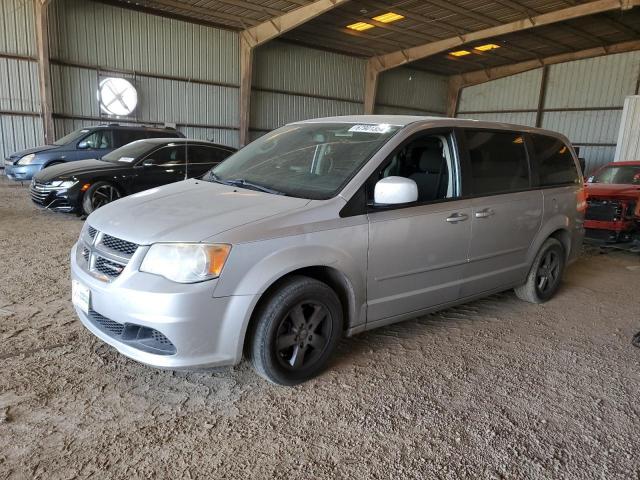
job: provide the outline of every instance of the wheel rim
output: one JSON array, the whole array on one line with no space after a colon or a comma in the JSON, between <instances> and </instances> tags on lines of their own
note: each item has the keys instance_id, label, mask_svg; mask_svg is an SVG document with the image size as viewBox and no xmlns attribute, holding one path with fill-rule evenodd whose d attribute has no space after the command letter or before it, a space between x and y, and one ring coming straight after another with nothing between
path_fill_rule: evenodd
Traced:
<instances>
[{"instance_id":1,"label":"wheel rim","mask_svg":"<svg viewBox=\"0 0 640 480\"><path fill-rule=\"evenodd\" d=\"M306 301L300 303L290 310L281 322L276 335L276 356L280 365L289 370L297 370L308 367L317 361L326 349L330 341L332 324L330 313L327 307L316 301Z\"/></svg>"},{"instance_id":2,"label":"wheel rim","mask_svg":"<svg viewBox=\"0 0 640 480\"><path fill-rule=\"evenodd\" d=\"M561 260L558 252L549 249L544 255L538 267L536 275L536 286L540 294L545 294L553 290L559 281L561 266Z\"/></svg>"},{"instance_id":3,"label":"wheel rim","mask_svg":"<svg viewBox=\"0 0 640 480\"><path fill-rule=\"evenodd\" d=\"M91 204L93 209L99 208L111 202L120 198L120 194L113 186L109 185L104 185L95 189L92 195L91 200Z\"/></svg>"}]
</instances>

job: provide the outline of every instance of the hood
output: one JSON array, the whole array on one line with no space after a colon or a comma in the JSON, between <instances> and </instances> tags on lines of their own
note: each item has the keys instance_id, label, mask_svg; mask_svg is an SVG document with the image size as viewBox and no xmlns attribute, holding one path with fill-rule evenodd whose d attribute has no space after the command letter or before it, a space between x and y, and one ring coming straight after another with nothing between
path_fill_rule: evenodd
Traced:
<instances>
[{"instance_id":1,"label":"hood","mask_svg":"<svg viewBox=\"0 0 640 480\"><path fill-rule=\"evenodd\" d=\"M9 158L13 160L17 160L22 157L29 154L35 153L39 153L50 150L59 148L59 146L53 145L43 145L40 146L15 152L9 155L8 159Z\"/></svg>"},{"instance_id":2,"label":"hood","mask_svg":"<svg viewBox=\"0 0 640 480\"><path fill-rule=\"evenodd\" d=\"M35 176L35 180L39 182L46 183L56 179L65 179L80 175L101 171L115 170L121 170L124 168L132 168L127 164L121 164L91 159L58 164L46 168L38 172Z\"/></svg>"},{"instance_id":3,"label":"hood","mask_svg":"<svg viewBox=\"0 0 640 480\"><path fill-rule=\"evenodd\" d=\"M159 242L197 242L231 229L308 205L309 200L271 194L192 179L148 190L119 200L97 210L88 217L87 222L95 228L122 239L144 245Z\"/></svg>"},{"instance_id":4,"label":"hood","mask_svg":"<svg viewBox=\"0 0 640 480\"><path fill-rule=\"evenodd\" d=\"M637 199L640 198L640 185L618 184L588 183L585 184L585 189L587 197L618 197L633 198Z\"/></svg>"}]
</instances>

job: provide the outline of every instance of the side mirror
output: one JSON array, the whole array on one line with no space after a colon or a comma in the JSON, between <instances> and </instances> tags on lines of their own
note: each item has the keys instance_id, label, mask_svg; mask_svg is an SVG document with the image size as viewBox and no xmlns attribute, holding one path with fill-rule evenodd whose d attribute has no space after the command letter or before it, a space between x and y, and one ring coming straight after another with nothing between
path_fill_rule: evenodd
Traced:
<instances>
[{"instance_id":1,"label":"side mirror","mask_svg":"<svg viewBox=\"0 0 640 480\"><path fill-rule=\"evenodd\" d=\"M153 166L155 161L155 160L151 158L147 158L142 162L142 166L148 167L149 166Z\"/></svg>"},{"instance_id":2,"label":"side mirror","mask_svg":"<svg viewBox=\"0 0 640 480\"><path fill-rule=\"evenodd\" d=\"M85 141L81 141L78 145L77 148L80 149L85 150L83 149L88 149L90 148L90 144L89 143Z\"/></svg>"},{"instance_id":3,"label":"side mirror","mask_svg":"<svg viewBox=\"0 0 640 480\"><path fill-rule=\"evenodd\" d=\"M415 181L405 177L391 176L380 180L376 183L374 191L374 200L375 204L390 205L402 204L416 202L418 199L418 189Z\"/></svg>"},{"instance_id":4,"label":"side mirror","mask_svg":"<svg viewBox=\"0 0 640 480\"><path fill-rule=\"evenodd\" d=\"M593 183L594 177L595 176L591 176L587 178L586 182L589 183Z\"/></svg>"}]
</instances>

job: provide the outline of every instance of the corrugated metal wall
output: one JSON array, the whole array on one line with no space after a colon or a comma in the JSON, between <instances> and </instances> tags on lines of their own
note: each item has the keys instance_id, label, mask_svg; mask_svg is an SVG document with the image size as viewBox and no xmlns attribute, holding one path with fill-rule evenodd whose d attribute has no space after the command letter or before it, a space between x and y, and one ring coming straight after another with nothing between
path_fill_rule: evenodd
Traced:
<instances>
[{"instance_id":1,"label":"corrugated metal wall","mask_svg":"<svg viewBox=\"0 0 640 480\"><path fill-rule=\"evenodd\" d=\"M251 107L251 126L253 138L265 132L279 127L290 122L310 118L337 115L345 115L362 113L363 85L365 63L362 59L303 47L279 41L274 41L260 47L255 51L254 60Z\"/></svg>"},{"instance_id":2,"label":"corrugated metal wall","mask_svg":"<svg viewBox=\"0 0 640 480\"><path fill-rule=\"evenodd\" d=\"M617 146L615 154L614 161L636 160L640 160L640 95L626 97L622 114L621 125L619 133Z\"/></svg>"},{"instance_id":3,"label":"corrugated metal wall","mask_svg":"<svg viewBox=\"0 0 640 480\"><path fill-rule=\"evenodd\" d=\"M631 52L553 65L548 67L546 92L541 117L541 127L564 133L580 150L580 155L586 159L587 173L607 162L613 161L623 103L626 96L636 93L640 75L640 52ZM500 121L535 126L542 78L542 68L532 71L467 88L461 92L458 117Z\"/></svg>"},{"instance_id":4,"label":"corrugated metal wall","mask_svg":"<svg viewBox=\"0 0 640 480\"><path fill-rule=\"evenodd\" d=\"M252 138L256 138L265 132L296 120L327 116L362 114L363 110L365 59L302 47L279 41L275 41L258 48L255 53L253 75L253 92L251 102L251 118ZM417 70L400 68L383 73L380 78L376 104L376 114L444 115L446 108L447 78Z\"/></svg>"},{"instance_id":5,"label":"corrugated metal wall","mask_svg":"<svg viewBox=\"0 0 640 480\"><path fill-rule=\"evenodd\" d=\"M52 65L53 106L57 136L62 136L73 125L96 124L99 120L159 124L177 124L179 129L195 138L208 139L234 146L238 146L238 94L239 72L238 37L236 33L84 0L57 0L52 3L50 33ZM105 117L100 111L96 95L99 79L110 75L127 77L138 89L139 103L133 118L118 120L112 117Z\"/></svg>"},{"instance_id":6,"label":"corrugated metal wall","mask_svg":"<svg viewBox=\"0 0 640 480\"><path fill-rule=\"evenodd\" d=\"M39 88L37 78L37 65L34 59L36 52L36 46L33 7L33 2L20 0L1 0L0 5L0 161L14 151L23 149L43 141L43 130L40 113Z\"/></svg>"},{"instance_id":7,"label":"corrugated metal wall","mask_svg":"<svg viewBox=\"0 0 640 480\"><path fill-rule=\"evenodd\" d=\"M434 115L439 116L445 115L448 83L447 77L407 68L398 68L380 74L376 103L375 113L384 114Z\"/></svg>"}]
</instances>

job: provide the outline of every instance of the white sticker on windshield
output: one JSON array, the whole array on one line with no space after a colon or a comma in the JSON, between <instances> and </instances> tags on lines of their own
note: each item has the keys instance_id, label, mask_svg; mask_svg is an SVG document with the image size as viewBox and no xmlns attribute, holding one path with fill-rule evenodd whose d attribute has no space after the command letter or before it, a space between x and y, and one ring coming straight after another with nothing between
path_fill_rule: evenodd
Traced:
<instances>
[{"instance_id":1,"label":"white sticker on windshield","mask_svg":"<svg viewBox=\"0 0 640 480\"><path fill-rule=\"evenodd\" d=\"M389 132L390 125L386 124L362 125L358 124L360 125L355 125L350 128L348 132L372 133L378 133L380 134Z\"/></svg>"},{"instance_id":2,"label":"white sticker on windshield","mask_svg":"<svg viewBox=\"0 0 640 480\"><path fill-rule=\"evenodd\" d=\"M122 157L118 160L121 162L125 162L130 163L134 161L136 159L132 157Z\"/></svg>"}]
</instances>

